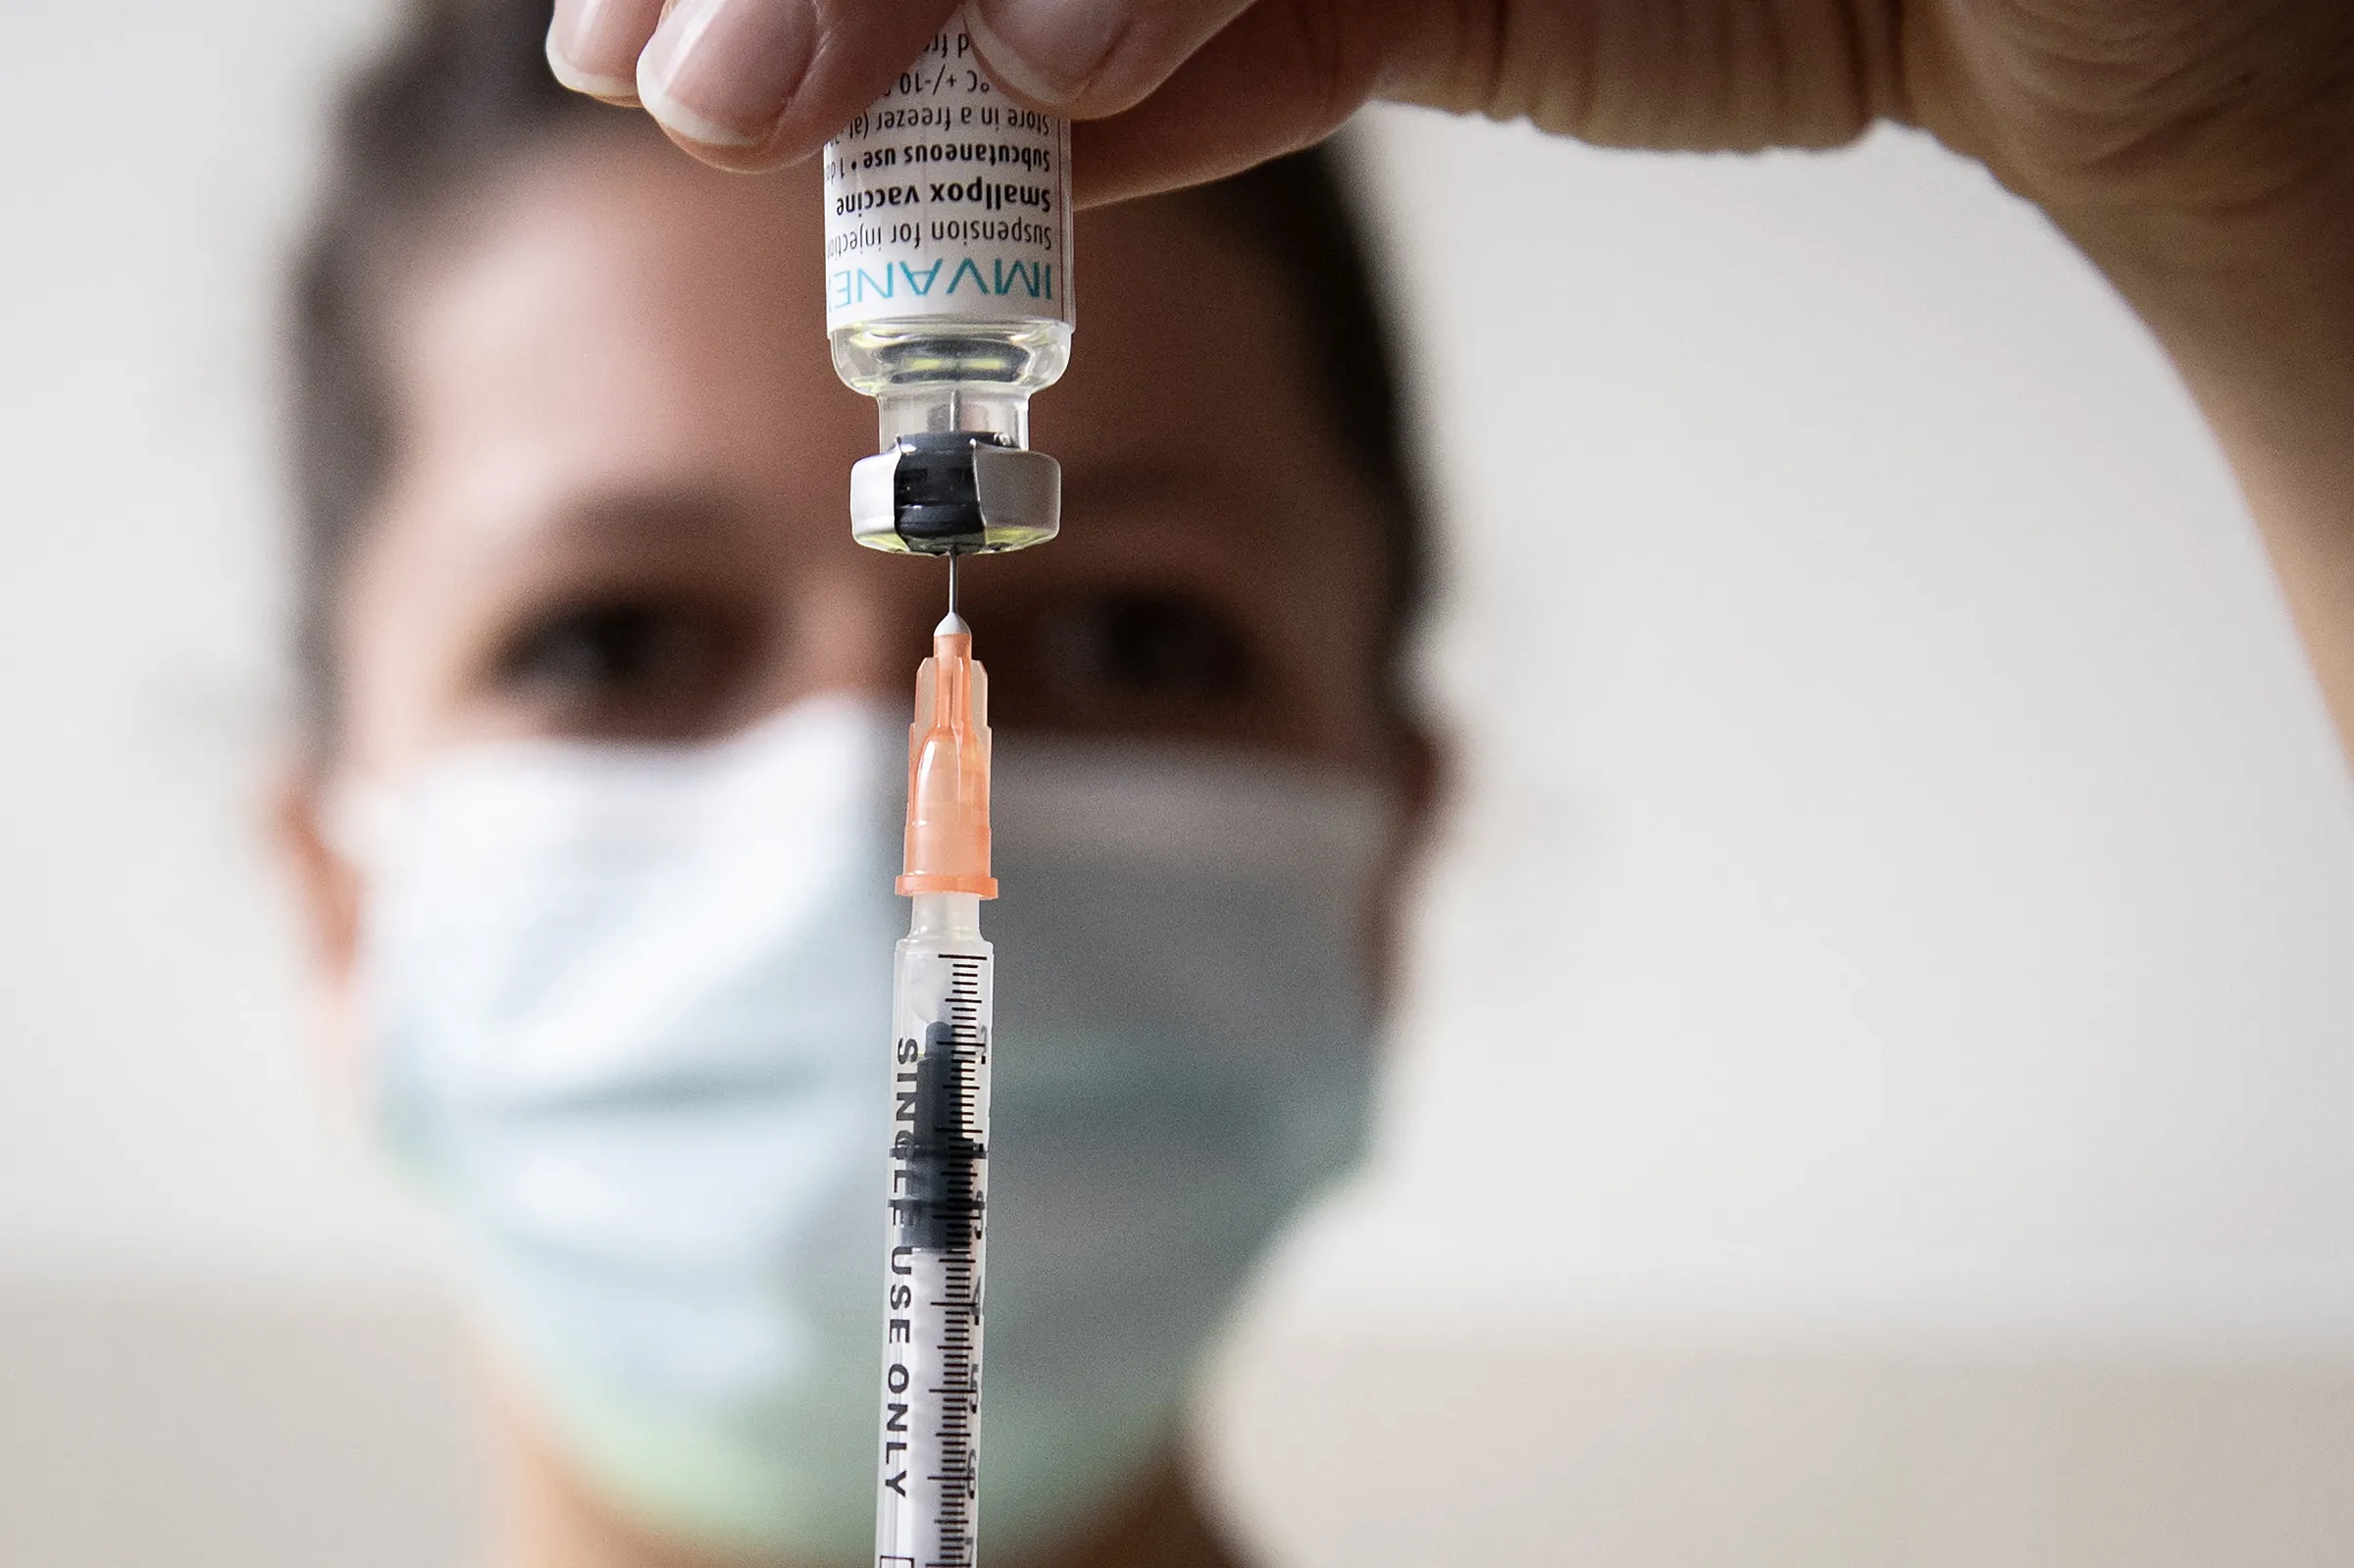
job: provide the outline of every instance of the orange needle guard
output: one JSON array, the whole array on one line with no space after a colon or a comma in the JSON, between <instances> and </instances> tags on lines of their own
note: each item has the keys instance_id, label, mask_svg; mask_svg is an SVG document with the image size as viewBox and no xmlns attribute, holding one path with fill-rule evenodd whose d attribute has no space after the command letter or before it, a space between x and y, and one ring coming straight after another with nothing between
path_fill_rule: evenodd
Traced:
<instances>
[{"instance_id":1,"label":"orange needle guard","mask_svg":"<svg viewBox=\"0 0 2354 1568\"><path fill-rule=\"evenodd\" d=\"M953 611L935 628L934 654L919 667L910 742L903 873L896 883L899 894L956 892L994 899L998 887L991 872L990 786L990 733L987 724L987 678L983 667L972 657L970 629Z\"/></svg>"}]
</instances>

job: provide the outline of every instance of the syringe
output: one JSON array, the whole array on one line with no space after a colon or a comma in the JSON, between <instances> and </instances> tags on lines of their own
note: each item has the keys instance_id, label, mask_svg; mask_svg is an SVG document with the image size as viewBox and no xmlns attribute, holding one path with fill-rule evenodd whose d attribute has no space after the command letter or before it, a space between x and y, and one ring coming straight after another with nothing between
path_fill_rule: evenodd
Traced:
<instances>
[{"instance_id":1,"label":"syringe","mask_svg":"<svg viewBox=\"0 0 2354 1568\"><path fill-rule=\"evenodd\" d=\"M953 609L935 630L934 653L919 669L910 740L904 870L896 887L912 901L911 931L896 946L893 1046L893 1102L877 1532L877 1568L972 1568L976 1561L977 1430L981 1406L984 1264L994 955L979 930L979 902L997 894L990 869L989 759L985 671L971 656L971 631Z\"/></svg>"}]
</instances>

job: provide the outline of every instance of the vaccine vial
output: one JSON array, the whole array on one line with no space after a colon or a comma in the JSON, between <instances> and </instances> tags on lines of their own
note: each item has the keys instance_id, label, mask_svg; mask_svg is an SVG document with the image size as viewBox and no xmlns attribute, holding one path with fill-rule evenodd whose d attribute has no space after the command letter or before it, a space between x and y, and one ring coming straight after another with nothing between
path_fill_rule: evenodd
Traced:
<instances>
[{"instance_id":1,"label":"vaccine vial","mask_svg":"<svg viewBox=\"0 0 2354 1568\"><path fill-rule=\"evenodd\" d=\"M1051 458L1028 449L1028 399L1059 378L1067 362L1073 324L1068 122L1021 107L994 86L959 17L936 35L888 92L828 144L824 157L828 328L837 374L879 406L880 451L852 470L852 534L864 545L899 552L957 554L1017 549L1052 536L1059 525L1059 469Z\"/></svg>"}]
</instances>

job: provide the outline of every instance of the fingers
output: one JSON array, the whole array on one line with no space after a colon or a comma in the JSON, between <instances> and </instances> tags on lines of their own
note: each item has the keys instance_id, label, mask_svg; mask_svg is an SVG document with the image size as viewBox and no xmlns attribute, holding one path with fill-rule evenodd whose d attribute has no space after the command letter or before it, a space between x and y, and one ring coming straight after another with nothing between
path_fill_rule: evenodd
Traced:
<instances>
[{"instance_id":1,"label":"fingers","mask_svg":"<svg viewBox=\"0 0 2354 1568\"><path fill-rule=\"evenodd\" d=\"M736 169L764 170L808 156L880 96L952 16L958 0L674 0L638 62L639 94L674 140L709 162Z\"/></svg>"},{"instance_id":2,"label":"fingers","mask_svg":"<svg viewBox=\"0 0 2354 1568\"><path fill-rule=\"evenodd\" d=\"M739 170L766 170L806 157L877 98L955 11L957 0L909 0L890 5L863 0L557 0L546 46L552 69L565 84L612 101L641 103L674 141L708 163Z\"/></svg>"},{"instance_id":3,"label":"fingers","mask_svg":"<svg viewBox=\"0 0 2354 1568\"><path fill-rule=\"evenodd\" d=\"M1095 118L1124 111L1143 99L1246 9L1253 0L970 0L965 13L968 29L997 80L1034 107L1073 118Z\"/></svg>"},{"instance_id":4,"label":"fingers","mask_svg":"<svg viewBox=\"0 0 2354 1568\"><path fill-rule=\"evenodd\" d=\"M1093 205L1217 178L1323 139L1399 72L1421 42L1411 5L1369 0L1261 0L1197 52L1141 103L1119 115L1074 125L1073 170L1079 205Z\"/></svg>"},{"instance_id":5,"label":"fingers","mask_svg":"<svg viewBox=\"0 0 2354 1568\"><path fill-rule=\"evenodd\" d=\"M1420 0L971 0L966 23L991 70L1015 96L1080 121L1082 200L1102 200L1213 177L1318 139L1343 122L1394 70L1419 18L1450 9ZM879 96L958 8L951 0L557 0L546 46L553 70L566 84L615 102L640 102L676 142L706 162L742 171L773 168L808 155Z\"/></svg>"},{"instance_id":6,"label":"fingers","mask_svg":"<svg viewBox=\"0 0 2354 1568\"><path fill-rule=\"evenodd\" d=\"M810 70L817 47L817 18L808 0L672 0L636 63L639 98L674 139L716 161L757 156L774 135L788 104Z\"/></svg>"},{"instance_id":7,"label":"fingers","mask_svg":"<svg viewBox=\"0 0 2354 1568\"><path fill-rule=\"evenodd\" d=\"M658 21L663 0L556 0L546 42L547 60L556 78L569 88L615 104L637 104L636 71L638 58Z\"/></svg>"},{"instance_id":8,"label":"fingers","mask_svg":"<svg viewBox=\"0 0 2354 1568\"><path fill-rule=\"evenodd\" d=\"M875 99L955 9L956 0L887 6L840 0L557 0L546 45L552 70L566 85L611 102L643 104L674 139L708 162L739 169L767 168L805 155ZM1253 0L993 0L969 8L967 23L994 76L1036 107L1080 117L1117 113L1145 97Z\"/></svg>"}]
</instances>

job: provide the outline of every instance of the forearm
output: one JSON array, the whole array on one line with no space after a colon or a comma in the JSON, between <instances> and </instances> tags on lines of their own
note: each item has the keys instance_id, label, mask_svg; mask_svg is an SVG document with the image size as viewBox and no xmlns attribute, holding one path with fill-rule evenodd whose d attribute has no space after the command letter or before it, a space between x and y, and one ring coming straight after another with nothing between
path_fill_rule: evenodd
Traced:
<instances>
[{"instance_id":1,"label":"forearm","mask_svg":"<svg viewBox=\"0 0 2354 1568\"><path fill-rule=\"evenodd\" d=\"M2231 462L2271 555L2350 764L2354 764L2354 158L2258 210L2170 223L2063 216L2062 221L2139 312L2176 364Z\"/></svg>"}]
</instances>

